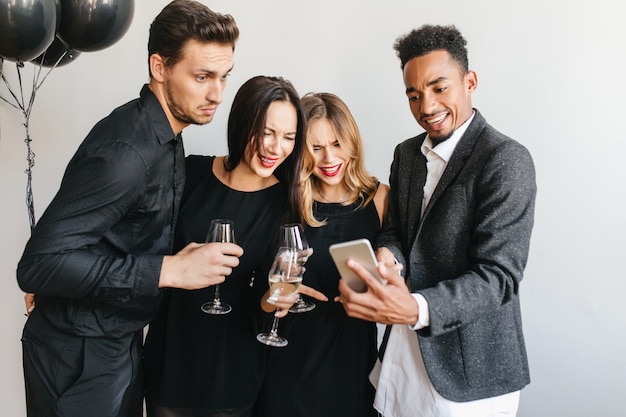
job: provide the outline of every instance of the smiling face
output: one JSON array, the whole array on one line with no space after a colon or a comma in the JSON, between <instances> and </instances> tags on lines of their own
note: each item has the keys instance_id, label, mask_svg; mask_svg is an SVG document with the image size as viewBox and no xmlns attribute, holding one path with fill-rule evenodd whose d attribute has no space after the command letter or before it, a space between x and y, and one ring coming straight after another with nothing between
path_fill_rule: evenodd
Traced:
<instances>
[{"instance_id":1,"label":"smiling face","mask_svg":"<svg viewBox=\"0 0 626 417\"><path fill-rule=\"evenodd\" d=\"M292 103L288 101L273 101L268 108L263 132L263 136L250 141L246 148L243 162L254 173L258 176L264 178L271 176L274 172L289 156L294 150L298 124L298 118L296 109Z\"/></svg>"},{"instance_id":2,"label":"smiling face","mask_svg":"<svg viewBox=\"0 0 626 417\"><path fill-rule=\"evenodd\" d=\"M227 82L227 78L233 66L233 52L231 44L206 43L190 40L185 46L182 59L171 67L159 66L157 71L153 71L153 77L162 83L163 98L165 102L164 108L174 131L179 131L190 124L202 125L208 123L212 120L218 106L222 101L222 94ZM158 55L154 55L155 59L161 59Z\"/></svg>"},{"instance_id":3,"label":"smiling face","mask_svg":"<svg viewBox=\"0 0 626 417\"><path fill-rule=\"evenodd\" d=\"M448 139L458 127L468 120L472 113L471 95L477 86L476 74L472 71L462 74L459 64L453 60L447 51L437 50L412 59L406 63L403 71L405 87L411 111L419 125L424 128L435 144Z\"/></svg>"},{"instance_id":4,"label":"smiling face","mask_svg":"<svg viewBox=\"0 0 626 417\"><path fill-rule=\"evenodd\" d=\"M308 130L307 140L311 149L312 149L315 161L315 168L312 174L319 179L323 188L330 186L342 185L348 163L350 159L349 155L342 149L336 133L331 124L327 118L319 118L310 122Z\"/></svg>"}]
</instances>

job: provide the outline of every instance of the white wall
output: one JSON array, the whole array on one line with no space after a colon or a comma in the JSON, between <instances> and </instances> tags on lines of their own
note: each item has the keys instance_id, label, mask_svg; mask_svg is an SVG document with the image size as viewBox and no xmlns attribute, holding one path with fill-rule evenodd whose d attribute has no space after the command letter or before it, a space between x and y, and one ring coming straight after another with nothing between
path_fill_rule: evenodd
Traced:
<instances>
[{"instance_id":1,"label":"white wall","mask_svg":"<svg viewBox=\"0 0 626 417\"><path fill-rule=\"evenodd\" d=\"M384 4L367 0L320 0L313 2L279 0L251 1L203 0L216 11L233 14L242 32L236 53L236 65L216 120L208 126L188 128L184 133L188 153L224 154L225 150L225 122L232 97L239 86L253 74L281 75L293 82L300 93L325 90L339 94L350 105L365 137L368 168L386 182L394 145L420 131L406 105L399 64L391 45L398 36L424 23L456 24L468 41L471 67L478 72L479 86L473 101L492 125L527 146L535 158L539 191L529 263L521 289L524 324L531 365L532 383L522 394L519 417L577 416L626 416L626 314L623 299L626 292L625 225L626 175L623 99L626 95L623 8L622 0L501 2L497 0L432 2L412 0L387 0ZM147 78L146 49L148 26L167 0L139 0L130 32L119 42L106 50L82 54L74 63L55 69L40 89L30 121L36 164L33 170L35 209L38 218L57 190L65 165L91 126L118 105L137 96ZM25 197L26 146L20 113L0 101L0 188L1 202L0 273L1 358L0 397L4 416L25 415L19 338L24 321L22 295L15 281L15 268L29 234ZM16 86L14 64L4 63L5 73ZM26 64L25 72L32 74L32 65ZM7 97L6 89L0 86L0 95Z\"/></svg>"}]
</instances>

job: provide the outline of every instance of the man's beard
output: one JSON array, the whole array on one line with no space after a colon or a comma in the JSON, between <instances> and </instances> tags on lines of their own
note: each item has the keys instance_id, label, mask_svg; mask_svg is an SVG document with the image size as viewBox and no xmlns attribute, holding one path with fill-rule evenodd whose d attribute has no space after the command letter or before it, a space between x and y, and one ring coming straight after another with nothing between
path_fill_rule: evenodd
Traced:
<instances>
[{"instance_id":1,"label":"man's beard","mask_svg":"<svg viewBox=\"0 0 626 417\"><path fill-rule=\"evenodd\" d=\"M445 135L434 137L430 135L429 136L431 140L433 143L433 147L436 146L441 143L448 139L453 135L455 131L453 129L452 131Z\"/></svg>"},{"instance_id":2,"label":"man's beard","mask_svg":"<svg viewBox=\"0 0 626 417\"><path fill-rule=\"evenodd\" d=\"M212 120L212 116L207 116L206 119L202 119L198 118L186 113L178 104L175 99L170 88L169 83L166 86L166 98L168 106L174 118L179 121L183 123L188 124L203 125L208 123Z\"/></svg>"}]
</instances>

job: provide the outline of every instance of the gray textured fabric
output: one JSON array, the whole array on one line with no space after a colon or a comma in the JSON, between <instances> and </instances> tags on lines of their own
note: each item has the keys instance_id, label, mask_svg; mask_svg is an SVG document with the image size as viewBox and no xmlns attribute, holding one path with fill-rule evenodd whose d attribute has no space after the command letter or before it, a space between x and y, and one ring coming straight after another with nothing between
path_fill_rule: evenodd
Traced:
<instances>
[{"instance_id":1,"label":"gray textured fabric","mask_svg":"<svg viewBox=\"0 0 626 417\"><path fill-rule=\"evenodd\" d=\"M417 332L427 372L434 386L443 397L455 401L468 401L495 396L519 390L530 382L528 365L522 329L519 299L519 286L527 260L534 213L536 190L534 164L526 148L492 128L478 111L457 146L420 220L420 211L426 172L426 160L420 150L425 134L407 140L396 147L389 180L391 187L387 220L376 246L387 246L405 267L411 291L421 293L429 302L431 326Z\"/></svg>"}]
</instances>

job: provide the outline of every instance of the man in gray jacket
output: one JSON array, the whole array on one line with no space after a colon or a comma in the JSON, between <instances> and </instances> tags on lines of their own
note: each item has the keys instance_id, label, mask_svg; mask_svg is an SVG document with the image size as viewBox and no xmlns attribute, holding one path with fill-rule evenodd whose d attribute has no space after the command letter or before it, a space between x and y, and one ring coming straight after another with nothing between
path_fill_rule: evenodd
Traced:
<instances>
[{"instance_id":1,"label":"man in gray jacket","mask_svg":"<svg viewBox=\"0 0 626 417\"><path fill-rule=\"evenodd\" d=\"M425 132L398 145L391 168L388 216L377 242L380 274L387 280L386 285L380 284L354 261L347 262L369 285L367 293L356 293L340 282L341 301L349 315L390 325L384 335L380 355L382 362L377 364L370 377L377 390L375 406L384 417L405 416L514 416L517 412L520 390L530 382L527 358L522 331L519 291L527 258L533 221L536 190L534 167L530 154L523 146L494 129L472 105L471 96L477 86L477 73L468 69L466 42L455 27L426 25L398 39L394 47L400 59L409 106L416 120ZM407 279L397 275L401 263Z\"/></svg>"}]
</instances>

